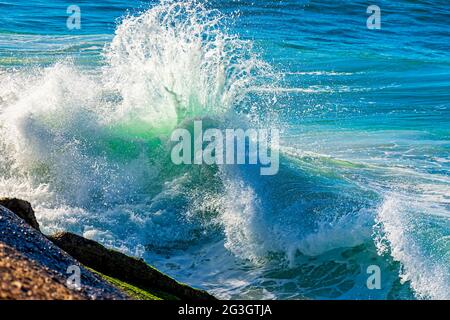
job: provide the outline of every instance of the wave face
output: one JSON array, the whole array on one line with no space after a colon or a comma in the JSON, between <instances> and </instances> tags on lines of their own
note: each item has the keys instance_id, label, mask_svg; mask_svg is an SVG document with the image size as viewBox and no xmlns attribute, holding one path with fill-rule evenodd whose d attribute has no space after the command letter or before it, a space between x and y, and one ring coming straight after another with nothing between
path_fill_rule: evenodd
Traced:
<instances>
[{"instance_id":1,"label":"wave face","mask_svg":"<svg viewBox=\"0 0 450 320\"><path fill-rule=\"evenodd\" d=\"M90 25L78 35L39 36L24 30L10 30L0 34L0 48L17 42L17 61L6 60L0 49L0 189L3 195L30 199L45 233L68 230L145 259L180 280L206 289L222 298L329 299L448 299L450 294L450 248L448 110L448 83L439 76L449 70L438 48L431 58L424 47L438 47L439 40L431 46L424 38L423 47L405 59L404 52L388 52L390 58L378 56L375 44L364 61L359 56L360 41L336 43L335 51L321 50L322 35L339 36L319 28L300 31L317 33L316 41L306 36L302 44L297 43L291 22L280 22L274 8L281 14L302 13L310 23L326 20L327 12L337 12L333 0L321 9L314 4L276 3L257 5L239 4L240 16L228 11L234 1L205 4L195 1L162 1L146 10L121 18L112 37ZM203 119L205 126L227 128L268 127L283 129L279 174L261 177L258 166L176 166L171 163L169 135L177 126L191 130L194 119ZM382 283L380 291L367 289L368 266L380 266ZM430 84L433 102L419 91L403 103L400 99L425 82ZM127 8L125 2L114 1L110 21ZM412 74L411 65L424 69L420 77ZM249 20L264 17L256 27ZM363 31L352 39L366 39ZM244 39L246 29L254 40ZM411 10L406 2L399 10ZM101 14L92 9L91 19ZM351 8L341 14L352 16Z\"/></svg>"}]
</instances>

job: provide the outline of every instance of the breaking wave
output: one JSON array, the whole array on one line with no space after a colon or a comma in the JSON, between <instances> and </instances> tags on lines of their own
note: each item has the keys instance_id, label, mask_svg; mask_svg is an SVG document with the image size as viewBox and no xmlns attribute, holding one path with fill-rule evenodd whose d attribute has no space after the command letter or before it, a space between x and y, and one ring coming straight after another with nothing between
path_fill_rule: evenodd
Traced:
<instances>
[{"instance_id":1,"label":"breaking wave","mask_svg":"<svg viewBox=\"0 0 450 320\"><path fill-rule=\"evenodd\" d=\"M36 208L38 218L47 233L63 229L78 233L169 268L171 272L223 297L303 298L367 298L364 279L366 266L377 263L389 274L387 287L372 298L409 297L409 289L399 289L397 270L401 273L403 283L410 283L417 297L448 298L448 236L435 238L440 250L423 249L430 236L417 229L405 229L405 222L417 223L415 215L401 210L402 206L377 187L355 183L355 176L373 175L371 167L318 155L305 154L293 147L283 149L280 173L273 177L260 177L258 169L250 166L178 167L170 163L168 135L178 126L189 127L192 121L199 118L224 126L238 127L267 124L283 126L274 116L278 93L296 89L280 89L281 76L261 57L253 42L232 34L227 28L230 18L195 1L164 1L139 15L125 17L117 27L114 37L103 51L104 63L93 68L81 68L68 59L49 66L0 71L0 187L2 194L29 199ZM393 258L386 262L385 252Z\"/></svg>"}]
</instances>

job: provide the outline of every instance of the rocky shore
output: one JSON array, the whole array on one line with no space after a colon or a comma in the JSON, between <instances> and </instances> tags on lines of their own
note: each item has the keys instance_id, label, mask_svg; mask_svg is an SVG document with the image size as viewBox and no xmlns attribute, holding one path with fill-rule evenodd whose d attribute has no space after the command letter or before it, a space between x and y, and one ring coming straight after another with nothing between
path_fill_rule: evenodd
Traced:
<instances>
[{"instance_id":1,"label":"rocky shore","mask_svg":"<svg viewBox=\"0 0 450 320\"><path fill-rule=\"evenodd\" d=\"M211 300L216 298L204 291L195 289L180 283L150 266L143 261L107 248L96 242L68 232L64 232L49 236L42 234L31 206L28 202L17 199L0 199L0 299L12 299L105 300L126 300L130 299L149 300ZM79 281L71 282L75 271L79 271Z\"/></svg>"}]
</instances>

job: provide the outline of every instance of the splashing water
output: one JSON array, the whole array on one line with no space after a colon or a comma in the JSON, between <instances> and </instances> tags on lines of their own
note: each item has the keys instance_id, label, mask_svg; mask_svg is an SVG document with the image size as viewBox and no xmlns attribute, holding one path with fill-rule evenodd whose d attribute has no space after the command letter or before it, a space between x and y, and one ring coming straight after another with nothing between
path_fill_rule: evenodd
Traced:
<instances>
[{"instance_id":1,"label":"splashing water","mask_svg":"<svg viewBox=\"0 0 450 320\"><path fill-rule=\"evenodd\" d=\"M170 163L167 139L172 129L197 117L231 118L246 110L239 124L250 116L245 102L257 98L261 105L272 103L265 98L250 93L249 89L262 84L270 85L277 77L268 64L261 60L253 50L253 44L226 33L226 17L197 2L165 1L138 16L127 16L118 27L111 43L104 50L105 63L101 68L85 70L79 68L69 59L49 67L7 71L2 74L2 99L0 119L0 131L3 153L0 160L2 173L1 187L6 195L26 198L33 202L46 231L51 232L62 229L68 229L98 239L132 253L141 255L146 246L169 247L177 243L190 242L211 225L216 226L216 221L205 222L193 212L216 211L222 202L216 190L221 184L214 173L202 172L189 168L177 168ZM184 224L174 233L173 223Z\"/></svg>"},{"instance_id":2,"label":"splashing water","mask_svg":"<svg viewBox=\"0 0 450 320\"><path fill-rule=\"evenodd\" d=\"M199 1L163 1L148 10L122 18L112 39L102 50L102 63L84 67L67 57L49 66L0 68L0 187L2 195L26 198L32 202L45 232L69 230L145 259L180 280L209 290L222 298L352 298L362 299L407 298L449 298L448 178L444 174L407 170L391 159L391 153L408 153L386 144L365 140L368 133L353 145L354 133L332 132L328 143L326 134L313 128L303 135L312 135L315 145L326 144L329 149L322 153L307 152L308 141L296 132L291 135L301 143L284 138L279 175L261 178L257 166L176 166L171 163L169 135L178 126L189 128L194 119L229 127L270 126L289 127L299 121L296 113L286 121L277 116L302 109L285 94L326 94L329 98L333 92L365 94L371 90L330 84L324 91L313 85L308 88L282 87L281 75L263 60L254 43L233 34L229 25L233 17L211 9ZM375 292L366 287L366 268L374 263L383 271L383 289ZM363 72L309 71L291 71L291 75L306 77L359 77ZM445 153L438 165L446 166ZM382 154L370 149L376 143Z\"/></svg>"},{"instance_id":3,"label":"splashing water","mask_svg":"<svg viewBox=\"0 0 450 320\"><path fill-rule=\"evenodd\" d=\"M201 3L166 1L139 16L125 18L117 29L115 37L104 53L107 62L100 74L79 70L72 62L62 62L47 68L1 75L12 82L9 87L2 87L2 96L10 97L2 105L2 142L12 167L21 175L40 187L45 183L62 201L72 204L108 203L133 199L128 195L144 192L145 184L158 174L156 157L171 130L182 121L199 116L218 116L233 112L233 107L242 105L248 94L248 88L270 78L270 67L253 53L251 42L241 40L222 31L224 17L217 12L206 9Z\"/></svg>"},{"instance_id":4,"label":"splashing water","mask_svg":"<svg viewBox=\"0 0 450 320\"><path fill-rule=\"evenodd\" d=\"M225 32L225 18L217 11L207 9L199 2L183 2L163 1L161 4L139 16L126 18L117 29L115 36L105 54L109 64L105 71L108 86L118 91L123 99L123 107L126 111L126 117L135 117L141 121L147 121L146 126L157 126L166 125L171 127L188 117L220 114L228 112L233 106L240 106L247 97L249 88L262 84L274 76L269 65L259 59L252 48L252 42L242 40Z\"/></svg>"}]
</instances>

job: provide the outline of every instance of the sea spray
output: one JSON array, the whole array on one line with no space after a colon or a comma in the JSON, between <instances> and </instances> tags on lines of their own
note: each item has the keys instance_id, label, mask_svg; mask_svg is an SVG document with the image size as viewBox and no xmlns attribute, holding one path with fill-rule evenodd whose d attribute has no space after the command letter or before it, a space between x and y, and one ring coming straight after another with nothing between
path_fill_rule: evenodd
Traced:
<instances>
[{"instance_id":1,"label":"sea spray","mask_svg":"<svg viewBox=\"0 0 450 320\"><path fill-rule=\"evenodd\" d=\"M416 213L429 211L424 205L427 201L420 201L419 197L412 199L398 191L388 194L379 209L377 220L377 234L376 242L380 254L389 254L396 260L403 264L399 276L403 283L410 283L419 298L444 300L449 298L450 274L448 247L449 240L444 227L447 223L443 217L426 215L422 217ZM443 209L434 207L436 213Z\"/></svg>"},{"instance_id":2,"label":"sea spray","mask_svg":"<svg viewBox=\"0 0 450 320\"><path fill-rule=\"evenodd\" d=\"M354 10L342 10L331 0L326 11L314 2L305 7L288 2L236 2L164 1L143 12L123 18L113 36L108 28L132 1L116 1L117 6L106 12L96 5L85 11L82 31L96 34L82 34L40 35L27 1L15 4L8 13L20 18L20 23L1 33L0 56L0 184L3 194L30 199L46 232L69 230L146 259L182 281L208 289L223 298L280 299L317 298L336 299L437 298L448 297L448 193L448 83L446 79L448 50L433 35L448 29L446 19L419 17L413 53L409 50L411 38L390 29L398 42L389 45L385 37L367 38L366 28L353 28ZM170 160L169 134L176 128L191 129L195 120L209 122L204 128L288 128L281 134L280 171L272 177L261 177L258 165L176 167ZM381 273L381 289L367 288L368 266L377 266ZM287 83L276 83L280 76L260 57L265 56L288 72ZM419 11L405 11L412 3L392 4L404 23ZM227 10L237 4L243 11L241 17L226 16L208 7L216 6ZM319 21L332 21L338 30L354 30L350 38L347 32L329 32L332 26ZM382 238L387 250L377 250L378 238ZM41 10L51 19L54 6ZM346 18L335 20L337 10ZM257 41L243 40L235 32ZM27 30L26 16L34 28ZM98 54L106 41L102 57ZM294 23L300 15L303 23Z\"/></svg>"},{"instance_id":3,"label":"sea spray","mask_svg":"<svg viewBox=\"0 0 450 320\"><path fill-rule=\"evenodd\" d=\"M251 41L245 41L227 31L227 18L218 11L209 9L201 1L162 1L160 4L138 16L130 16L124 19L116 30L114 38L104 53L108 63L104 70L107 87L118 91L123 101L121 111L125 121L144 121L148 127L165 126L172 128L187 118L209 115L219 115L232 112L234 107L243 110L250 97L249 92L251 88L270 84L276 80L276 74L268 64L259 58ZM260 104L268 103L263 100Z\"/></svg>"},{"instance_id":4,"label":"sea spray","mask_svg":"<svg viewBox=\"0 0 450 320\"><path fill-rule=\"evenodd\" d=\"M208 233L208 225L218 226L213 217L220 209L222 202L219 195L224 186L214 169L176 169L170 161L167 142L171 131L178 126L189 126L193 119L207 115L223 124L239 120L232 126L239 128L261 117L250 102L257 100L259 106L270 110L271 96L266 94L259 96L249 90L260 85L269 86L279 77L269 65L260 58L251 41L245 41L227 31L225 16L197 1L164 1L138 16L128 16L121 22L111 43L105 47L103 65L86 70L67 58L51 66L30 68L19 71L9 70L2 74L0 121L2 188L8 195L24 197L32 201L44 226L48 232L66 229L87 235L119 248L141 254L145 247L170 247L189 243ZM173 229L176 223L180 225L175 233ZM203 217L206 208L208 217Z\"/></svg>"},{"instance_id":5,"label":"sea spray","mask_svg":"<svg viewBox=\"0 0 450 320\"><path fill-rule=\"evenodd\" d=\"M198 2L164 1L139 15L126 17L117 28L115 36L104 52L105 64L86 71L69 61L62 61L54 65L11 75L14 85L7 89L9 98L2 104L0 120L2 143L7 151L2 155L3 185L10 195L20 194L33 202L44 230L49 233L63 229L78 233L124 251L158 261L152 254L169 255L187 251L186 265L204 265L213 256L223 262L210 267L229 275L221 284L225 289L223 296L227 296L236 285L251 286L250 276L256 275L258 280L277 276L265 273L265 268L279 270L299 265L314 269L312 277L319 279L329 274L333 285L339 286L346 278L354 276L352 263L335 262L327 271L321 264L310 266L309 262L302 262L305 256L318 256L332 250L364 244L371 239L366 229L348 240L342 235L348 227L357 229L368 222L365 218L358 219L358 212L364 212L370 206L350 183L340 180L341 187L347 188L349 196L343 201L339 192L326 191L329 183L328 178L308 171L293 161L285 162L276 176L261 178L259 167L243 165L221 166L175 167L170 160L169 135L177 127L190 129L194 120L207 117L218 128L247 128L264 125L268 127L280 125L273 117L278 75L256 52L252 41L244 41L228 32L224 16ZM200 268L195 270L200 287L211 281L201 276L211 274ZM206 256L189 253L191 247L206 251ZM251 269L255 266L262 267L242 276L240 268ZM333 269L343 266L345 272L336 277ZM264 292L263 297L278 297L278 292ZM331 243L326 239L329 234L334 234ZM317 282L309 291L322 286Z\"/></svg>"}]
</instances>

